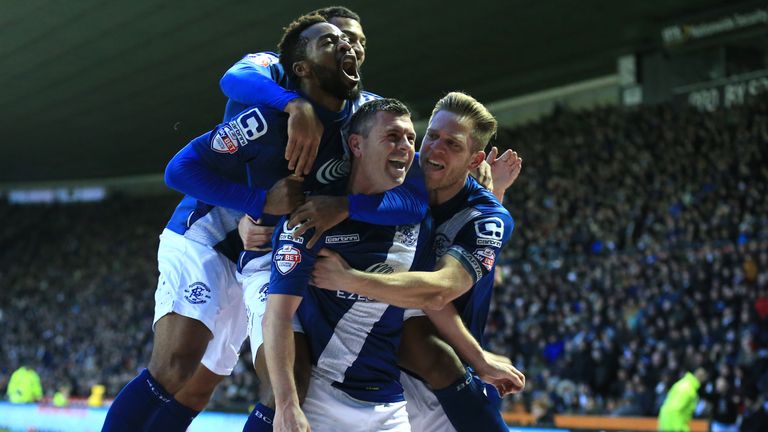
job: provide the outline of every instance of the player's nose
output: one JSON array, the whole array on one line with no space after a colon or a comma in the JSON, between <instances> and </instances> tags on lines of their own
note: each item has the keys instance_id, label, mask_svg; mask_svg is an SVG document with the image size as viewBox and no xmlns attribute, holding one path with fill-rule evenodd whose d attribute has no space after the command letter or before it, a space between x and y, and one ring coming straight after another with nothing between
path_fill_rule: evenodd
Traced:
<instances>
[{"instance_id":1,"label":"player's nose","mask_svg":"<svg viewBox=\"0 0 768 432\"><path fill-rule=\"evenodd\" d=\"M337 49L345 53L348 52L355 52L350 41L344 38L339 38L338 44L337 45Z\"/></svg>"}]
</instances>

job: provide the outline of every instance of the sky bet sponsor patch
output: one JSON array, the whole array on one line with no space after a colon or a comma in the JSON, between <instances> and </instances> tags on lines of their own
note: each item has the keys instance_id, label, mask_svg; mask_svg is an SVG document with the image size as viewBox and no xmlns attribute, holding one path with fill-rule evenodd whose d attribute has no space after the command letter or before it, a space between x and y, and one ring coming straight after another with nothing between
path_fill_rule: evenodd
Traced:
<instances>
[{"instance_id":1,"label":"sky bet sponsor patch","mask_svg":"<svg viewBox=\"0 0 768 432\"><path fill-rule=\"evenodd\" d=\"M495 251L491 248L488 247L480 249L476 249L473 253L474 256L487 271L491 271L494 265L495 261Z\"/></svg>"},{"instance_id":2,"label":"sky bet sponsor patch","mask_svg":"<svg viewBox=\"0 0 768 432\"><path fill-rule=\"evenodd\" d=\"M273 260L279 272L284 275L289 273L295 269L301 261L301 252L296 248L290 245L284 245L274 253Z\"/></svg>"},{"instance_id":3,"label":"sky bet sponsor patch","mask_svg":"<svg viewBox=\"0 0 768 432\"><path fill-rule=\"evenodd\" d=\"M238 144L233 129L230 125L224 125L217 130L213 139L211 142L211 147L213 151L220 153L227 153L232 154L236 152L238 148Z\"/></svg>"},{"instance_id":4,"label":"sky bet sponsor patch","mask_svg":"<svg viewBox=\"0 0 768 432\"><path fill-rule=\"evenodd\" d=\"M267 133L268 128L267 124L262 114L256 107L243 113L234 120L223 125L216 131L211 143L212 150L219 153L226 153L231 154L236 153L239 147L244 146Z\"/></svg>"}]
</instances>

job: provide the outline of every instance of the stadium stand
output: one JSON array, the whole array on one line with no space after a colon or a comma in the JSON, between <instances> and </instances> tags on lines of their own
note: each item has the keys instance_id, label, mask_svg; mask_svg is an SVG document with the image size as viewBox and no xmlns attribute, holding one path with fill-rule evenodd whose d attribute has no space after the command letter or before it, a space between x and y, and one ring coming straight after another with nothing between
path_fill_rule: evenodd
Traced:
<instances>
[{"instance_id":1,"label":"stadium stand","mask_svg":"<svg viewBox=\"0 0 768 432\"><path fill-rule=\"evenodd\" d=\"M768 99L764 96L748 105L707 113L665 105L629 109L610 107L575 112L560 108L542 120L499 133L499 145L516 149L526 160L522 176L510 190L506 203L516 220L517 226L501 263L487 340L491 349L510 356L529 378L527 390L507 401L509 411L532 413L536 422L552 424L556 414L655 416L669 386L686 371L702 365L710 371L709 388L719 376L727 380L729 393L747 422L761 415L768 388L768 195ZM149 360L158 235L177 200L172 196L140 199L112 197L100 203L57 205L0 205L0 315L4 341L0 346L0 389L4 391L11 372L24 363L38 370L47 396L66 385L75 397L87 397L93 384L105 384L107 398L113 396ZM256 380L246 364L251 355L245 352L240 366L214 396L213 408L243 411L256 395Z\"/></svg>"}]
</instances>

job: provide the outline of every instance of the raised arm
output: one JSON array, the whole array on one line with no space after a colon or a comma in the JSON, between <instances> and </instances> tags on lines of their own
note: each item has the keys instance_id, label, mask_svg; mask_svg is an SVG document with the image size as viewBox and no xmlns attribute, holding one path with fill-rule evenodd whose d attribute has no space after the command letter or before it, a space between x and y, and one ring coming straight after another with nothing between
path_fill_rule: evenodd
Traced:
<instances>
[{"instance_id":1,"label":"raised arm","mask_svg":"<svg viewBox=\"0 0 768 432\"><path fill-rule=\"evenodd\" d=\"M521 172L523 159L516 152L509 149L504 152L501 156L497 157L498 149L494 146L487 156L486 161L489 165L491 169L492 185L491 190L498 200L503 203L506 190L515 182Z\"/></svg>"},{"instance_id":2,"label":"raised arm","mask_svg":"<svg viewBox=\"0 0 768 432\"><path fill-rule=\"evenodd\" d=\"M292 100L300 97L299 93L287 89L288 84L286 75L279 63L279 58L276 54L269 52L263 52L247 55L226 71L220 81L220 88L227 98L245 105L265 105L278 110L284 110L287 104Z\"/></svg>"},{"instance_id":3,"label":"raised arm","mask_svg":"<svg viewBox=\"0 0 768 432\"><path fill-rule=\"evenodd\" d=\"M227 71L220 81L221 90L230 100L224 117L229 117L239 110L233 106L243 107L253 105L264 105L289 114L287 133L288 137L285 156L289 163L288 168L304 175L308 174L313 166L324 128L309 102L301 97L298 92L288 89L289 83L278 57L274 53L263 52L247 55Z\"/></svg>"}]
</instances>

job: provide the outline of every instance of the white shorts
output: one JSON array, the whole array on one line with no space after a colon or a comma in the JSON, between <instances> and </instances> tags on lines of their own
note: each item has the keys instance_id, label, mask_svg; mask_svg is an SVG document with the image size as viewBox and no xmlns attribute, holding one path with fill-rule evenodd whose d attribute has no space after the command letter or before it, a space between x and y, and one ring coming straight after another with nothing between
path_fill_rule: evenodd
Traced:
<instances>
[{"instance_id":1,"label":"white shorts","mask_svg":"<svg viewBox=\"0 0 768 432\"><path fill-rule=\"evenodd\" d=\"M263 256L253 259L246 264L242 271L242 275L239 276L242 281L247 312L248 326L247 333L250 339L252 357L252 361L255 365L256 354L259 346L263 345L262 319L266 310L266 304L271 273L271 266L272 254L269 253ZM294 331L303 333L303 329L298 319L298 315L294 315L292 326Z\"/></svg>"},{"instance_id":2,"label":"white shorts","mask_svg":"<svg viewBox=\"0 0 768 432\"><path fill-rule=\"evenodd\" d=\"M155 308L153 328L159 319L171 312L200 321L212 332L213 336L201 361L203 365L217 375L230 375L238 360L240 348L247 335L247 319L241 284L237 281L235 264L212 248L188 239L166 228L160 236L160 245L158 249L158 263L160 275L155 296Z\"/></svg>"},{"instance_id":3,"label":"white shorts","mask_svg":"<svg viewBox=\"0 0 768 432\"><path fill-rule=\"evenodd\" d=\"M270 252L260 257L253 259L246 264L242 271L242 279L244 294L244 300L247 312L248 326L247 332L250 340L252 359L254 365L258 347L263 344L262 323L263 316L265 312L270 278L272 253Z\"/></svg>"},{"instance_id":4,"label":"white shorts","mask_svg":"<svg viewBox=\"0 0 768 432\"><path fill-rule=\"evenodd\" d=\"M425 383L403 372L401 374L400 381L404 389L405 397L407 401L407 410L410 423L413 432L456 432L456 430L450 422L442 407L433 392L429 389Z\"/></svg>"},{"instance_id":5,"label":"white shorts","mask_svg":"<svg viewBox=\"0 0 768 432\"><path fill-rule=\"evenodd\" d=\"M406 402L382 403L367 402L353 398L346 393L332 386L331 383L318 377L313 373L306 398L302 407L313 432L336 432L341 431L358 432L374 432L381 431L410 432Z\"/></svg>"}]
</instances>

